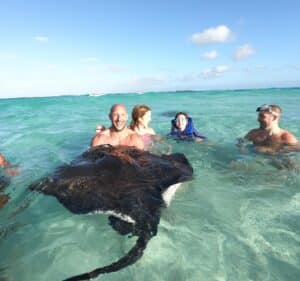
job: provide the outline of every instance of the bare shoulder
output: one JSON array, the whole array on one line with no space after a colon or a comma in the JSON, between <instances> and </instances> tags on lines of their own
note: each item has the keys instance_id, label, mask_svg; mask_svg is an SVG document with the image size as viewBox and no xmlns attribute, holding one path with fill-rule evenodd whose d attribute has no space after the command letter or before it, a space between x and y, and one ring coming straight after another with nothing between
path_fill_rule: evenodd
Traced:
<instances>
[{"instance_id":1,"label":"bare shoulder","mask_svg":"<svg viewBox=\"0 0 300 281\"><path fill-rule=\"evenodd\" d=\"M138 148L139 149L143 150L144 148L144 143L142 139L139 135L134 132L133 133L129 135L130 140L130 144L128 145L133 146L134 146Z\"/></svg>"},{"instance_id":2,"label":"bare shoulder","mask_svg":"<svg viewBox=\"0 0 300 281\"><path fill-rule=\"evenodd\" d=\"M137 140L141 139L141 136L134 132L135 133L129 134L129 138L132 140Z\"/></svg>"},{"instance_id":3,"label":"bare shoulder","mask_svg":"<svg viewBox=\"0 0 300 281\"><path fill-rule=\"evenodd\" d=\"M259 134L261 130L259 128L255 128L255 129L250 130L245 136L244 138L250 140L251 140L257 136L257 134Z\"/></svg>"},{"instance_id":4,"label":"bare shoulder","mask_svg":"<svg viewBox=\"0 0 300 281\"><path fill-rule=\"evenodd\" d=\"M156 134L154 130L155 129L150 128L149 129L148 133L152 135L155 135Z\"/></svg>"},{"instance_id":5,"label":"bare shoulder","mask_svg":"<svg viewBox=\"0 0 300 281\"><path fill-rule=\"evenodd\" d=\"M98 133L93 137L91 141L91 145L92 147L107 143L107 139L109 138L110 133L109 129L107 129L103 131L99 133Z\"/></svg>"},{"instance_id":6,"label":"bare shoulder","mask_svg":"<svg viewBox=\"0 0 300 281\"><path fill-rule=\"evenodd\" d=\"M286 130L282 130L281 137L281 139L284 143L292 145L297 144L298 142L297 138L291 133L290 132Z\"/></svg>"},{"instance_id":7,"label":"bare shoulder","mask_svg":"<svg viewBox=\"0 0 300 281\"><path fill-rule=\"evenodd\" d=\"M135 130L132 129L128 127L127 129L126 127L126 131L128 135L137 134L135 131Z\"/></svg>"},{"instance_id":8,"label":"bare shoulder","mask_svg":"<svg viewBox=\"0 0 300 281\"><path fill-rule=\"evenodd\" d=\"M137 141L141 140L142 141L141 137L139 137L141 136L134 132L131 134L129 134L129 137L131 141Z\"/></svg>"}]
</instances>

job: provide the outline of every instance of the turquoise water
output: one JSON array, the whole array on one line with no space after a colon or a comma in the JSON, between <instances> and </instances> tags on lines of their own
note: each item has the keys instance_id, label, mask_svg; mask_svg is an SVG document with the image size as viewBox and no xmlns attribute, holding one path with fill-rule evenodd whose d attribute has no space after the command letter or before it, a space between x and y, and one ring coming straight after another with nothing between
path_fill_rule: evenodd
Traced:
<instances>
[{"instance_id":1,"label":"turquoise water","mask_svg":"<svg viewBox=\"0 0 300 281\"><path fill-rule=\"evenodd\" d=\"M152 107L152 126L158 134L165 135L170 129L170 113L180 110L190 112L198 129L210 139L204 143L179 143L169 140L174 152L183 152L194 167L194 180L184 184L176 194L169 208L163 211L158 233L149 243L142 258L136 264L116 273L102 276L99 280L202 280L206 281L245 280L300 280L300 155L295 153L288 156L294 163L296 167L279 169L273 165L275 159L284 163L284 159L251 153L241 154L235 145L237 137L241 137L257 125L255 108L264 103L281 104L283 111L281 126L291 131L300 139L300 89L290 89L157 93L108 95L96 97L87 96L14 99L0 99L1 141L0 150L11 162L21 167L21 175L12 179L11 185L3 192L10 195L10 201L0 212L0 280L60 280L108 264L124 255L135 242L135 238L122 237L110 228L105 215L72 215L53 198L28 191L27 186L35 180L52 172L58 165L69 162L89 147L89 143L98 122L109 126L107 114L112 103L124 103L130 110L134 104L144 103ZM160 149L166 149L167 144L161 144Z\"/></svg>"}]
</instances>

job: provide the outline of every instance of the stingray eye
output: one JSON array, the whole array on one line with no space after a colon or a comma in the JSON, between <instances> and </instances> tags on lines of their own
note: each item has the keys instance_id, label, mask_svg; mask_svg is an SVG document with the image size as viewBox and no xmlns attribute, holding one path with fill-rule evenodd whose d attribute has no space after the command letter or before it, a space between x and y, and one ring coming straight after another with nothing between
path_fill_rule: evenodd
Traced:
<instances>
[{"instance_id":1,"label":"stingray eye","mask_svg":"<svg viewBox=\"0 0 300 281\"><path fill-rule=\"evenodd\" d=\"M98 154L96 160L96 162L102 161L104 159L105 155L102 151L101 153Z\"/></svg>"}]
</instances>

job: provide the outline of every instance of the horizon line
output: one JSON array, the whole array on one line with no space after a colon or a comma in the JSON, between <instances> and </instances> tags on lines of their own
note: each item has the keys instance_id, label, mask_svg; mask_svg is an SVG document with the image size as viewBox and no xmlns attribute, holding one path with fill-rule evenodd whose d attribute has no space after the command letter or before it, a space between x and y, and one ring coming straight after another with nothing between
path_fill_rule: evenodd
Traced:
<instances>
[{"instance_id":1,"label":"horizon line","mask_svg":"<svg viewBox=\"0 0 300 281\"><path fill-rule=\"evenodd\" d=\"M35 96L31 96L25 97L27 96L11 97L0 97L0 100L11 99L21 99L44 98L67 97L76 97L87 96L96 97L110 95L118 95L122 94L123 95L134 94L139 95L155 93L181 93L204 92L210 92L233 91L247 91L252 90L250 91L257 90L270 90L275 89L273 90L284 89L300 89L300 86L288 86L286 87L267 87L239 88L217 89L213 89L191 90L193 89L175 90L153 91L146 91L124 92L105 92L107 93L102 92L96 93L98 92L91 92L72 94L61 94L55 95Z\"/></svg>"}]
</instances>

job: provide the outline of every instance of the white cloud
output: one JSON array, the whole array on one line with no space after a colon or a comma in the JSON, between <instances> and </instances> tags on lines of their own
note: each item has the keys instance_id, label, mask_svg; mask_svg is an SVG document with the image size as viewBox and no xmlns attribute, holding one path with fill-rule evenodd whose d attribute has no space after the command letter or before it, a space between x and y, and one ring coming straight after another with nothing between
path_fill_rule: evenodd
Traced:
<instances>
[{"instance_id":1,"label":"white cloud","mask_svg":"<svg viewBox=\"0 0 300 281\"><path fill-rule=\"evenodd\" d=\"M85 57L83 58L82 58L79 60L83 63L85 63L98 62L98 58L96 57Z\"/></svg>"},{"instance_id":2,"label":"white cloud","mask_svg":"<svg viewBox=\"0 0 300 281\"><path fill-rule=\"evenodd\" d=\"M249 57L255 54L256 51L255 50L251 45L247 44L246 44L237 48L237 49L234 54L234 59L237 60L241 60Z\"/></svg>"},{"instance_id":3,"label":"white cloud","mask_svg":"<svg viewBox=\"0 0 300 281\"><path fill-rule=\"evenodd\" d=\"M49 40L49 38L45 36L35 36L34 39L39 42L42 43L47 43Z\"/></svg>"},{"instance_id":4,"label":"white cloud","mask_svg":"<svg viewBox=\"0 0 300 281\"><path fill-rule=\"evenodd\" d=\"M207 29L200 33L196 33L192 35L191 40L194 43L199 45L203 45L213 43L223 43L228 41L233 35L232 31L225 25L220 25L218 26Z\"/></svg>"},{"instance_id":5,"label":"white cloud","mask_svg":"<svg viewBox=\"0 0 300 281\"><path fill-rule=\"evenodd\" d=\"M13 60L17 58L17 55L15 53L5 52L0 52L0 60Z\"/></svg>"},{"instance_id":6,"label":"white cloud","mask_svg":"<svg viewBox=\"0 0 300 281\"><path fill-rule=\"evenodd\" d=\"M216 78L222 76L224 73L229 71L230 69L230 67L226 65L221 65L219 66L218 66L203 70L201 73L201 75L205 78Z\"/></svg>"},{"instance_id":7,"label":"white cloud","mask_svg":"<svg viewBox=\"0 0 300 281\"><path fill-rule=\"evenodd\" d=\"M206 52L201 55L201 56L203 59L212 60L217 58L218 56L218 55L217 51L213 50L212 51Z\"/></svg>"}]
</instances>

